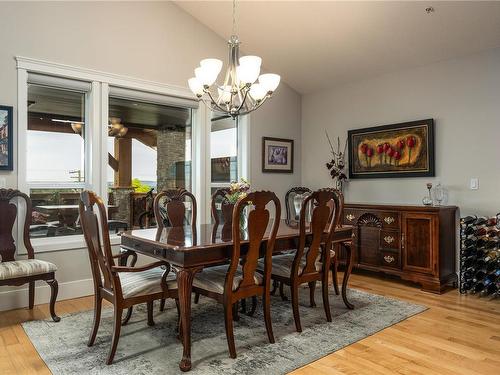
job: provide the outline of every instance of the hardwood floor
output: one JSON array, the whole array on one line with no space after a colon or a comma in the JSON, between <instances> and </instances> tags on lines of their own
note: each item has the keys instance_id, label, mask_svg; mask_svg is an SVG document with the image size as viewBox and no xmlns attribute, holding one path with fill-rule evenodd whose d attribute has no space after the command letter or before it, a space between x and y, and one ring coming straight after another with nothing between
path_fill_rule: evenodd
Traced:
<instances>
[{"instance_id":1,"label":"hardwood floor","mask_svg":"<svg viewBox=\"0 0 500 375\"><path fill-rule=\"evenodd\" d=\"M465 374L470 375L498 373L500 366L500 300L491 301L470 296L461 296L456 289L449 291L442 295L436 295L420 291L418 287L398 281L393 281L370 275L353 274L349 284L354 288L425 305L430 309L426 311L334 353L293 372L292 375L353 374L401 374L450 375ZM48 305L38 305L31 311L24 309L14 310L0 313L0 374L51 374L39 356L20 325L23 321L50 318ZM57 302L57 313L61 316L73 312L91 309L93 304L91 296L82 298Z\"/></svg>"}]
</instances>

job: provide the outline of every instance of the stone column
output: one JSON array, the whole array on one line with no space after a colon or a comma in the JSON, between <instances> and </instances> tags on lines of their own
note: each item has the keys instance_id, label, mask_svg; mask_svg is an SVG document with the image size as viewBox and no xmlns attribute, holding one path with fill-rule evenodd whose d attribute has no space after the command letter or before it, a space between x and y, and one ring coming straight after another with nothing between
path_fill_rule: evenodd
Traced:
<instances>
[{"instance_id":1,"label":"stone column","mask_svg":"<svg viewBox=\"0 0 500 375\"><path fill-rule=\"evenodd\" d=\"M159 129L157 133L157 190L160 191L164 189L181 188L185 188L186 183L184 179L186 132L184 128L178 129Z\"/></svg>"},{"instance_id":2,"label":"stone column","mask_svg":"<svg viewBox=\"0 0 500 375\"><path fill-rule=\"evenodd\" d=\"M112 219L119 220L127 222L130 229L132 226L131 219L130 217L132 209L131 204L131 195L135 190L131 187L112 187L110 189L113 194L113 200L112 204L118 207L112 210Z\"/></svg>"}]
</instances>

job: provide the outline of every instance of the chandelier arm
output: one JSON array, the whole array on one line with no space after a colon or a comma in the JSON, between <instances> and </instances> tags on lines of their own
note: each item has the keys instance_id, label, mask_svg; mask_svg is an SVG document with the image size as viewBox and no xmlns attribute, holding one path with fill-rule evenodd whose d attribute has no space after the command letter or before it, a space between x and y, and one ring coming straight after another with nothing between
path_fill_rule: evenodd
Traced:
<instances>
[{"instance_id":1,"label":"chandelier arm","mask_svg":"<svg viewBox=\"0 0 500 375\"><path fill-rule=\"evenodd\" d=\"M217 103L214 99L210 91L208 90L205 91L209 97L211 101L211 103L213 103L219 111L223 112L227 112L227 110L226 110L221 107ZM206 104L205 100L204 101ZM211 107L213 108L212 105Z\"/></svg>"},{"instance_id":2,"label":"chandelier arm","mask_svg":"<svg viewBox=\"0 0 500 375\"><path fill-rule=\"evenodd\" d=\"M256 110L257 109L269 98L270 98L270 95L266 95L260 102L258 102L256 106L250 110L244 111L246 112L239 113L239 115L245 115Z\"/></svg>"},{"instance_id":3,"label":"chandelier arm","mask_svg":"<svg viewBox=\"0 0 500 375\"><path fill-rule=\"evenodd\" d=\"M243 106L246 101L246 100L248 96L249 90L248 86L246 91L245 89L245 93L243 99L240 104L240 105L237 110L238 112L239 114L239 112Z\"/></svg>"}]
</instances>

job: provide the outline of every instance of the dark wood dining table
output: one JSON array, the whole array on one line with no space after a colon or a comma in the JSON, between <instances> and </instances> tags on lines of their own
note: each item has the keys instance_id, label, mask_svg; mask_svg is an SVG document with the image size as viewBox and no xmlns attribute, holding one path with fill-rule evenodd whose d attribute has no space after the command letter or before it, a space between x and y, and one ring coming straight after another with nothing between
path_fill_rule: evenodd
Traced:
<instances>
[{"instance_id":1,"label":"dark wood dining table","mask_svg":"<svg viewBox=\"0 0 500 375\"><path fill-rule=\"evenodd\" d=\"M189 226L179 227L167 227L160 231L156 228L132 230L123 233L121 237L121 244L122 248L169 262L176 271L178 287L179 306L182 331L183 355L179 365L181 371L189 371L191 367L191 310L192 288L194 276L204 268L229 262L232 249L232 229L230 225L201 224L194 227ZM281 220L275 244L274 252L278 253L282 251L297 248L299 235L298 223L285 220ZM352 239L352 226L344 226L336 229L333 238L334 246ZM348 280L352 265L351 261L350 246L344 247L348 252L347 261L342 286L342 296L346 305L350 305L347 299L346 291ZM241 229L242 241L242 257L245 253L245 240L247 234L245 229ZM263 241L266 242L273 224L271 219Z\"/></svg>"}]
</instances>

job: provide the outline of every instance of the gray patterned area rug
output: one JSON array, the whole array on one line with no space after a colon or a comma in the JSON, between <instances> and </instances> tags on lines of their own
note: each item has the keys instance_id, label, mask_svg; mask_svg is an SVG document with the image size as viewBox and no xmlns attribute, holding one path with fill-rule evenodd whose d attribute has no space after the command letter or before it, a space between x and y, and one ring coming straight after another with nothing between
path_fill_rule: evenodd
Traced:
<instances>
[{"instance_id":1,"label":"gray patterned area rug","mask_svg":"<svg viewBox=\"0 0 500 375\"><path fill-rule=\"evenodd\" d=\"M235 341L238 356L235 360L229 358L225 334L222 306L207 298L201 297L198 305L193 304L192 345L193 374L212 374L216 375L235 374L284 374L338 350L425 310L426 307L350 289L349 298L356 308L349 311L344 305L340 296L330 293L330 302L333 320L330 324L326 322L319 287L316 291L316 308L309 308L309 290L300 290L300 310L303 333L296 333L290 302L281 300L279 296L272 297L271 305L275 344L268 344L262 313L261 300L253 318L240 313L240 320L234 324ZM128 325L122 328L114 364L106 367L105 360L109 349L112 326L112 308L104 309L96 344L90 348L86 345L93 318L93 311L86 311L64 316L59 324L51 321L31 321L23 324L24 329L37 350L53 374L179 374L178 363L182 353L182 346L176 338L177 314L174 301L167 301L166 311L159 312L158 304L155 305L155 327L147 327L145 306L137 306Z\"/></svg>"}]
</instances>

